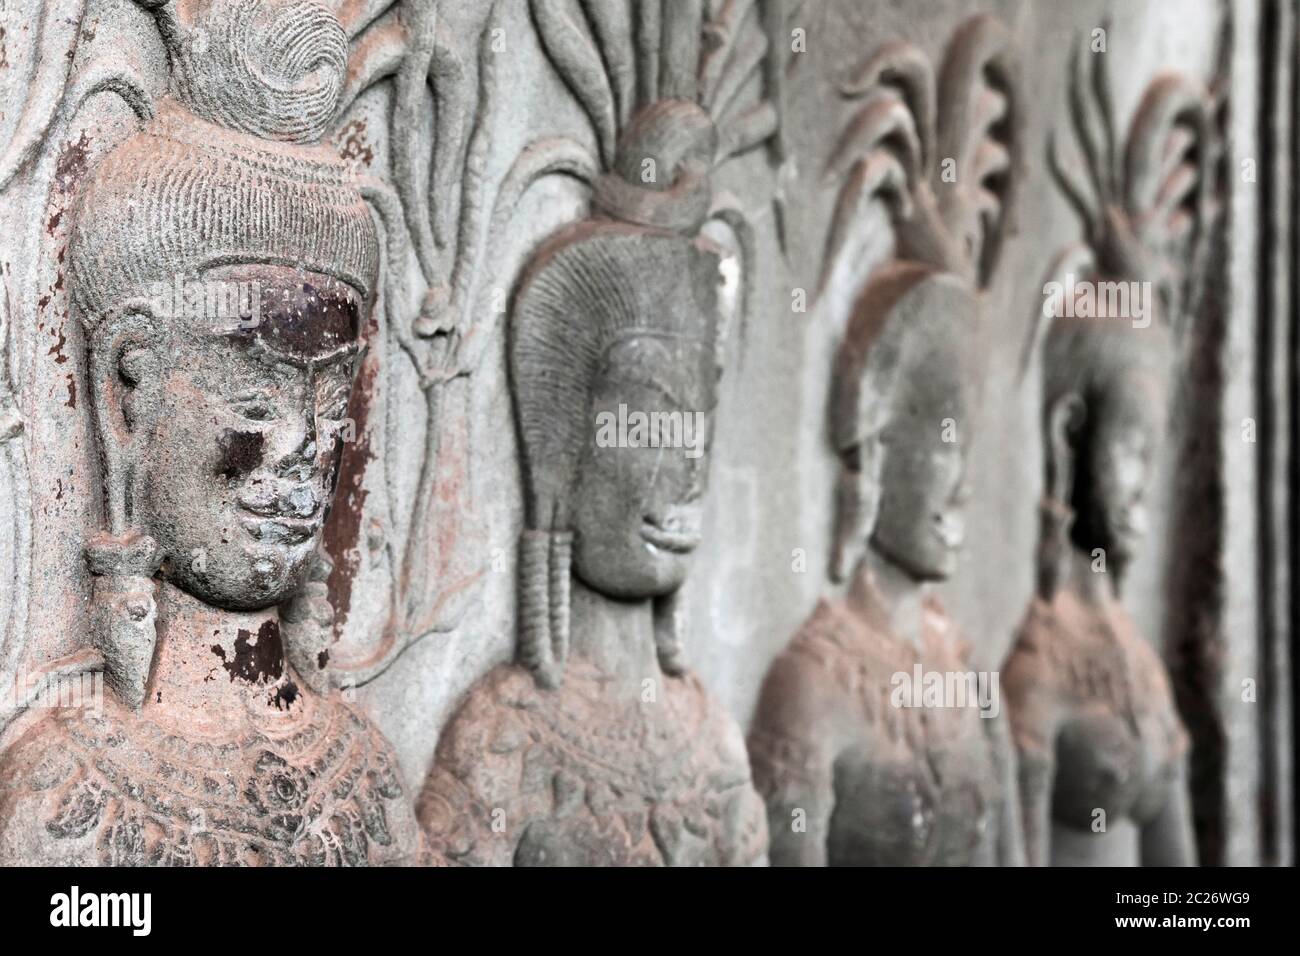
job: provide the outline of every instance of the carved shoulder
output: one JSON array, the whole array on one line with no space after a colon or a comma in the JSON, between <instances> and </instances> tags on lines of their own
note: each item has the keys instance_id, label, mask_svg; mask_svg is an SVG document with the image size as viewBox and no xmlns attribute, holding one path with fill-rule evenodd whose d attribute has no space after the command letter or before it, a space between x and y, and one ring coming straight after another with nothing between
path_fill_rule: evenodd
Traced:
<instances>
[{"instance_id":1,"label":"carved shoulder","mask_svg":"<svg viewBox=\"0 0 1300 956\"><path fill-rule=\"evenodd\" d=\"M510 863L518 835L526 829L535 788L529 785L530 778L544 775L527 773L541 751L534 747L523 712L539 705L539 694L529 673L514 665L496 667L472 689L442 733L433 764L418 801L417 815L438 862L478 865Z\"/></svg>"},{"instance_id":2,"label":"carved shoulder","mask_svg":"<svg viewBox=\"0 0 1300 956\"><path fill-rule=\"evenodd\" d=\"M470 776L487 761L518 756L528 739L524 712L536 709L540 704L540 694L527 671L513 665L496 667L471 689L442 733L437 750L436 763L461 776Z\"/></svg>"},{"instance_id":3,"label":"carved shoulder","mask_svg":"<svg viewBox=\"0 0 1300 956\"><path fill-rule=\"evenodd\" d=\"M1130 665L1133 669L1132 684L1137 701L1155 715L1164 731L1171 759L1180 759L1190 747L1190 738L1178 712L1174 698L1167 667L1154 646L1134 633L1129 652Z\"/></svg>"},{"instance_id":4,"label":"carved shoulder","mask_svg":"<svg viewBox=\"0 0 1300 956\"><path fill-rule=\"evenodd\" d=\"M1051 648L1052 642L1062 639L1050 610L1035 600L1027 613L1016 640L1001 669L1001 685L1009 706L1009 722L1017 749L1022 752L1048 753L1056 722L1066 689L1060 679L1059 669Z\"/></svg>"},{"instance_id":5,"label":"carved shoulder","mask_svg":"<svg viewBox=\"0 0 1300 956\"><path fill-rule=\"evenodd\" d=\"M793 786L800 789L829 782L830 767L837 747L840 706L839 700L843 694L843 676L836 673L838 655L824 653L825 643L821 636L805 627L771 665L763 683L748 740L749 751L757 787L771 801L777 792Z\"/></svg>"},{"instance_id":6,"label":"carved shoulder","mask_svg":"<svg viewBox=\"0 0 1300 956\"><path fill-rule=\"evenodd\" d=\"M754 720L754 727L770 733L777 732L786 737L804 737L817 734L833 707L833 699L841 693L840 677L836 674L834 660L812 653L797 639L774 660L764 680Z\"/></svg>"},{"instance_id":7,"label":"carved shoulder","mask_svg":"<svg viewBox=\"0 0 1300 956\"><path fill-rule=\"evenodd\" d=\"M695 734L697 751L712 799L718 801L721 826L719 837L720 862L724 865L760 865L766 863L767 839L767 817L764 803L755 787L743 732L738 722L721 702L708 690L694 673L689 672L670 683L676 694L686 699L687 707L699 716Z\"/></svg>"}]
</instances>

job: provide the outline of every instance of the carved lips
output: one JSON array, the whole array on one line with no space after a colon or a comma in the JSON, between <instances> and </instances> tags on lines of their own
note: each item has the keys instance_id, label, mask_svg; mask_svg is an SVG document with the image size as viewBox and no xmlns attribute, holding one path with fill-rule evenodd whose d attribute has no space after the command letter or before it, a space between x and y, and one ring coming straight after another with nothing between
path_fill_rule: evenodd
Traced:
<instances>
[{"instance_id":1,"label":"carved lips","mask_svg":"<svg viewBox=\"0 0 1300 956\"><path fill-rule=\"evenodd\" d=\"M241 493L239 497L240 508L254 517L241 517L241 524L254 539L293 545L308 541L320 531L324 516L321 492L311 484L297 484L263 490L263 483Z\"/></svg>"},{"instance_id":2,"label":"carved lips","mask_svg":"<svg viewBox=\"0 0 1300 956\"><path fill-rule=\"evenodd\" d=\"M699 508L692 508L673 509L668 517L658 520L650 516L644 516L641 528L641 536L650 548L680 554L689 554L697 548L702 539Z\"/></svg>"},{"instance_id":3,"label":"carved lips","mask_svg":"<svg viewBox=\"0 0 1300 956\"><path fill-rule=\"evenodd\" d=\"M933 532L946 549L953 551L959 550L964 543L965 529L965 520L959 511L950 511L936 514L933 519Z\"/></svg>"}]
</instances>

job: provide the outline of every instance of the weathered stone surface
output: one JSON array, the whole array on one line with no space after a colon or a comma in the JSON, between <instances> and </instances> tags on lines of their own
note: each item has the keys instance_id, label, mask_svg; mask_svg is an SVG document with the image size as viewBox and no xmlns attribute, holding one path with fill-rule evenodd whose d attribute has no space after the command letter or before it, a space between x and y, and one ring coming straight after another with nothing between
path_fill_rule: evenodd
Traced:
<instances>
[{"instance_id":1,"label":"weathered stone surface","mask_svg":"<svg viewBox=\"0 0 1300 956\"><path fill-rule=\"evenodd\" d=\"M247 1L231 9L209 3L152 5L171 60L171 86L143 127L107 153L74 192L66 254L70 312L84 330L88 415L103 492L100 528L86 527L85 561L92 577L89 655L74 656L70 665L102 670L111 695L37 720L5 753L0 780L0 857L10 863L354 864L416 861L423 846L388 745L366 720L328 692L326 640L332 621L328 606L304 609L319 593L322 531L337 473L361 332L377 278L379 249L375 226L352 171L317 141L333 113L344 78L345 35L334 15L315 4ZM292 607L281 628L279 605Z\"/></svg>"},{"instance_id":2,"label":"weathered stone surface","mask_svg":"<svg viewBox=\"0 0 1300 956\"><path fill-rule=\"evenodd\" d=\"M1207 274L1206 256L1220 203L1213 174L1220 145L1209 88L1179 74L1168 73L1150 85L1123 139L1109 120L1098 129L1091 120L1111 98L1110 76L1096 58L1090 75L1080 53L1073 64L1071 116L1094 190L1082 191L1053 155L1053 165L1083 219L1084 241L1057 260L1062 290L1043 336L1043 422L1046 469L1038 590L1004 669L1016 743L1029 854L1032 862L1185 865L1195 861L1187 782L1188 739L1175 707L1164 667L1120 603L1122 583L1147 529L1152 468L1167 421L1169 379L1176 371L1175 341L1200 332L1194 323ZM1118 289L1154 292L1146 298L1111 294Z\"/></svg>"},{"instance_id":3,"label":"weathered stone surface","mask_svg":"<svg viewBox=\"0 0 1300 956\"><path fill-rule=\"evenodd\" d=\"M946 714L944 702L900 697L895 675L960 673L971 667L941 606L922 598L928 585L952 575L963 540L970 425L979 370L974 358L980 323L977 291L990 280L1006 225L1003 217L1016 179L1019 103L1011 38L996 20L980 17L959 26L938 72L917 48L895 41L871 56L846 90L867 104L851 118L827 168L844 179L832 224L825 268L830 274L871 218L863 212L877 194L890 204L899 227L894 255L871 272L856 300L833 366L830 432L841 462L831 574L837 582L853 577L849 596L821 603L768 674L750 739L757 779L768 801L775 862L804 864L955 865L1020 862L1019 830L1005 744L980 725L990 714L969 706Z\"/></svg>"},{"instance_id":4,"label":"weathered stone surface","mask_svg":"<svg viewBox=\"0 0 1300 956\"><path fill-rule=\"evenodd\" d=\"M1106 861L1148 859L1140 823L1172 821L1149 859L1189 859L1181 764L1201 863L1291 860L1290 585L1294 549L1292 252L1294 9L1276 0L1043 3L1022 0L7 0L0 14L0 852L8 861L155 862L753 863L784 862L1013 863L1022 857L1011 721L1021 744L1087 715L1052 770L1059 784L1110 773L1086 809L1115 818ZM1150 282L1173 295L1155 324L1171 326L1163 377L1128 374L1156 335L1075 351L1040 316L1047 282L1070 262L1079 276ZM1060 372L1091 380L1109 369L1129 403L1101 447L1142 435L1147 536L1127 561L1106 518L1105 463L1076 432L1054 445L1050 410ZM909 668L1002 677L999 716L894 704L891 679ZM698 456L599 433L621 410L699 415ZM1030 787L1030 862L1099 862L1095 839L1041 826L1045 785ZM1107 549L1109 588L1090 591L1092 547ZM854 772L828 781L828 765L849 754ZM1204 85L1165 113L1150 103ZM1094 264L1056 258L1082 241Z\"/></svg>"},{"instance_id":5,"label":"weathered stone surface","mask_svg":"<svg viewBox=\"0 0 1300 956\"><path fill-rule=\"evenodd\" d=\"M421 818L433 843L451 860L476 863L751 864L765 859L766 834L761 806L751 784L739 728L684 665L686 628L679 595L700 538L707 479L707 421L713 414L728 302L718 300L722 251L701 232L710 219L729 224L741 246L741 272L752 269L748 224L740 209L716 198L709 182L714 166L761 143L776 129L775 108L747 91L759 72L765 39L757 19L725 11L710 20L699 5L642 20L633 35L602 19L618 8L589 7L608 76L582 60L572 36L585 28L542 0L531 4L544 47L590 117L601 151L593 156L595 217L556 233L531 260L512 305L509 356L525 481L525 528L520 547L519 658L540 689L525 693L516 667L493 671L450 720L422 797ZM630 409L665 417L639 437L603 427ZM749 297L742 293L736 306L743 322Z\"/></svg>"}]
</instances>

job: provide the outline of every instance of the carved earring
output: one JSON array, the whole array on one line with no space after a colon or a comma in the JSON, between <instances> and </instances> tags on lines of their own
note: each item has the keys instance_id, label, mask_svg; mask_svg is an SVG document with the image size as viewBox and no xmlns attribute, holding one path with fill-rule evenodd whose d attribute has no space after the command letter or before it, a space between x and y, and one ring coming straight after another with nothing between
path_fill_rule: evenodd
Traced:
<instances>
[{"instance_id":1,"label":"carved earring","mask_svg":"<svg viewBox=\"0 0 1300 956\"><path fill-rule=\"evenodd\" d=\"M836 521L830 573L833 581L840 583L847 579L856 560L860 538L865 535L865 524L863 517L861 479L860 472L848 464L843 464L840 469L836 489Z\"/></svg>"},{"instance_id":2,"label":"carved earring","mask_svg":"<svg viewBox=\"0 0 1300 956\"><path fill-rule=\"evenodd\" d=\"M654 601L654 637L658 662L661 669L670 676L681 676L687 669L685 658L684 636L687 632L687 607L682 588L678 589Z\"/></svg>"},{"instance_id":3,"label":"carved earring","mask_svg":"<svg viewBox=\"0 0 1300 956\"><path fill-rule=\"evenodd\" d=\"M880 487L879 475L882 460L879 436L868 436L856 447L843 454L836 490L836 521L830 573L833 581L841 583L848 579L861 555L866 539L874 526L879 505Z\"/></svg>"},{"instance_id":4,"label":"carved earring","mask_svg":"<svg viewBox=\"0 0 1300 956\"><path fill-rule=\"evenodd\" d=\"M92 591L91 640L103 656L105 681L129 707L137 709L143 704L157 637L154 575L163 559L153 538L132 526L134 488L138 472L128 453L152 408L133 391L157 370L150 349L133 347L134 336L122 326L129 317L144 313L138 304L131 304L103 320L95 334L90 352L94 402L94 419L102 450L108 527L89 541L84 551L93 580Z\"/></svg>"},{"instance_id":5,"label":"carved earring","mask_svg":"<svg viewBox=\"0 0 1300 956\"><path fill-rule=\"evenodd\" d=\"M1049 412L1047 453L1049 457L1047 486L1040 501L1040 539L1038 561L1038 591L1045 600L1050 600L1055 593L1064 569L1064 562L1071 548L1069 537L1075 516L1071 503L1075 466L1071 436L1081 424L1084 413L1083 404L1077 395L1068 395L1059 399Z\"/></svg>"},{"instance_id":6,"label":"carved earring","mask_svg":"<svg viewBox=\"0 0 1300 956\"><path fill-rule=\"evenodd\" d=\"M305 583L280 606L281 630L286 657L297 674L311 690L322 695L329 690L330 676L328 668L329 648L333 634L334 610L329 598L327 582L333 569L333 562L320 547L313 556Z\"/></svg>"},{"instance_id":7,"label":"carved earring","mask_svg":"<svg viewBox=\"0 0 1300 956\"><path fill-rule=\"evenodd\" d=\"M538 684L547 689L557 689L562 682L569 644L570 608L570 579L572 559L572 531L525 530L521 536L518 614L520 633L519 659L532 672Z\"/></svg>"}]
</instances>

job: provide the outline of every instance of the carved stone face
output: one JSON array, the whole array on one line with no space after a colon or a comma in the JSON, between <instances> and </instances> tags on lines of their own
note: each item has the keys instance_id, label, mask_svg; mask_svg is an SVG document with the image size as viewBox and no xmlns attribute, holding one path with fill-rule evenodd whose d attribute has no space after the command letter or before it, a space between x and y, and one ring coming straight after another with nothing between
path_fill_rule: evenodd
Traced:
<instances>
[{"instance_id":1,"label":"carved stone face","mask_svg":"<svg viewBox=\"0 0 1300 956\"><path fill-rule=\"evenodd\" d=\"M1125 563L1134 557L1148 528L1148 515L1144 499L1152 474L1157 432L1152 412L1133 406L1144 399L1136 391L1122 403L1109 405L1090 430L1080 452L1080 468L1075 480L1075 541L1088 550L1103 548L1110 560Z\"/></svg>"},{"instance_id":2,"label":"carved stone face","mask_svg":"<svg viewBox=\"0 0 1300 956\"><path fill-rule=\"evenodd\" d=\"M610 596L636 599L661 596L675 591L685 580L691 555L700 542L703 498L707 479L708 404L701 383L701 345L665 338L644 336L624 340L611 348L604 367L593 386L591 410L592 436L580 462L573 495L574 567L581 580ZM660 433L659 447L654 447L651 430L637 434L637 414L668 413L668 427ZM616 430L617 442L609 443L610 431L598 425L627 421L628 428Z\"/></svg>"},{"instance_id":3,"label":"carved stone face","mask_svg":"<svg viewBox=\"0 0 1300 956\"><path fill-rule=\"evenodd\" d=\"M155 409L152 425L138 443L136 523L155 538L166 556L163 573L181 588L210 604L233 609L259 608L279 602L297 587L320 540L341 453L358 339L361 299L354 290L327 277L285 268L242 268L220 275L222 282L257 282L262 309L255 322L231 316L173 319L169 347L155 352L147 346L122 357L123 378L136 380L123 403L128 423L133 400L148 400Z\"/></svg>"},{"instance_id":4,"label":"carved stone face","mask_svg":"<svg viewBox=\"0 0 1300 956\"><path fill-rule=\"evenodd\" d=\"M957 420L945 423L946 416L907 416L890 423L883 436L884 457L881 469L881 498L871 544L878 552L919 581L943 580L953 574L964 539L965 471L965 430Z\"/></svg>"}]
</instances>

